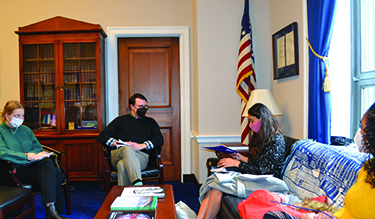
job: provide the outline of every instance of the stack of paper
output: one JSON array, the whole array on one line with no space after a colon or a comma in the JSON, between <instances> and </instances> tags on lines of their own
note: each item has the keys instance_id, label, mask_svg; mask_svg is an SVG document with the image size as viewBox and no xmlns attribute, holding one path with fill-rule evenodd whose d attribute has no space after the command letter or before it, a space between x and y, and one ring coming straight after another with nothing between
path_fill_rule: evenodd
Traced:
<instances>
[{"instance_id":1,"label":"stack of paper","mask_svg":"<svg viewBox=\"0 0 375 219\"><path fill-rule=\"evenodd\" d=\"M154 211L156 210L157 202L157 197L155 196L140 196L136 197L118 196L113 202L110 207L111 212L112 211Z\"/></svg>"},{"instance_id":2,"label":"stack of paper","mask_svg":"<svg viewBox=\"0 0 375 219\"><path fill-rule=\"evenodd\" d=\"M154 186L150 187L137 187L131 186L133 187L125 187L121 195L121 196L125 197L126 196L155 196L159 198L165 198L165 192L164 187L158 187Z\"/></svg>"}]
</instances>

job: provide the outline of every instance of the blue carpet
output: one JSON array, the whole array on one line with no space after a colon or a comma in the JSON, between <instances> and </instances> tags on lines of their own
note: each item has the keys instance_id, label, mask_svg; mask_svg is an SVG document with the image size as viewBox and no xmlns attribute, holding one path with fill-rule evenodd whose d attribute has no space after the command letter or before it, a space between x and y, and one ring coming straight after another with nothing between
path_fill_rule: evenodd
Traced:
<instances>
[{"instance_id":1,"label":"blue carpet","mask_svg":"<svg viewBox=\"0 0 375 219\"><path fill-rule=\"evenodd\" d=\"M104 200L106 196L106 192L101 192L99 183L85 182L71 182L71 185L74 186L74 190L71 191L71 197L72 211L71 215L61 214L64 216L69 217L72 219L92 219L96 214ZM198 212L200 205L198 199L198 192L195 187L193 183L184 183L176 181L171 181L169 182L165 182L165 184L171 184L173 188L175 203L182 201L190 207L193 211ZM45 211L42 202L40 194L35 194L36 219L44 219Z\"/></svg>"}]
</instances>

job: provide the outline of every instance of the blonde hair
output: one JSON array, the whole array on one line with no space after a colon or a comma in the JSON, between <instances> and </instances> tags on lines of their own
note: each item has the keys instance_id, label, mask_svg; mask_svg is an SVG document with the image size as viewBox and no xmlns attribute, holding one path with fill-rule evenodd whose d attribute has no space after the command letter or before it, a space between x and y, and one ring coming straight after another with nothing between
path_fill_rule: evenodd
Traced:
<instances>
[{"instance_id":1,"label":"blonde hair","mask_svg":"<svg viewBox=\"0 0 375 219\"><path fill-rule=\"evenodd\" d=\"M2 123L6 121L5 115L8 114L8 115L12 114L14 110L19 109L24 109L24 108L20 102L15 100L10 100L9 102L8 100L4 107L3 111L0 113L0 117L2 121Z\"/></svg>"}]
</instances>

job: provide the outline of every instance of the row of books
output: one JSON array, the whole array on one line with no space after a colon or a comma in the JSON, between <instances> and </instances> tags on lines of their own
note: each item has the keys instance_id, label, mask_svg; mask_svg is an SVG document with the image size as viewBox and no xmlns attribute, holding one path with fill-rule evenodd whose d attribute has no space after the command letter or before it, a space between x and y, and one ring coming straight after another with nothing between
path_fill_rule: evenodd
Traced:
<instances>
[{"instance_id":1,"label":"row of books","mask_svg":"<svg viewBox=\"0 0 375 219\"><path fill-rule=\"evenodd\" d=\"M113 202L110 207L111 213L108 219L125 218L129 218L156 219L156 211L157 203L159 198L165 198L165 192L164 187L150 186L152 187L139 187L133 186L131 187L125 187L121 195L116 198Z\"/></svg>"},{"instance_id":2,"label":"row of books","mask_svg":"<svg viewBox=\"0 0 375 219\"><path fill-rule=\"evenodd\" d=\"M28 85L27 87L26 85L26 93L25 100L27 101L46 100L55 100L55 88L52 86L40 88L36 85L37 86L32 85Z\"/></svg>"},{"instance_id":3,"label":"row of books","mask_svg":"<svg viewBox=\"0 0 375 219\"><path fill-rule=\"evenodd\" d=\"M76 72L78 73L64 73L64 82L67 83L85 82L95 82L96 80L96 73L94 72L84 72L80 73ZM81 74L81 79L79 79L80 77Z\"/></svg>"},{"instance_id":4,"label":"row of books","mask_svg":"<svg viewBox=\"0 0 375 219\"><path fill-rule=\"evenodd\" d=\"M82 87L81 89L78 87L67 87L69 88L65 88L64 93L66 101L67 100L81 100L79 99L85 100L96 99L96 87Z\"/></svg>"}]
</instances>

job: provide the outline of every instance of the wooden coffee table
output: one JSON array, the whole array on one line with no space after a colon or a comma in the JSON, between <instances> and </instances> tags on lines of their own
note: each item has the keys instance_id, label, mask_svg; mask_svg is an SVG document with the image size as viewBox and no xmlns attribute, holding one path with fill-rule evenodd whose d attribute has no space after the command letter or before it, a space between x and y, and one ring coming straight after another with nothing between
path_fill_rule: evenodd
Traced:
<instances>
[{"instance_id":1,"label":"wooden coffee table","mask_svg":"<svg viewBox=\"0 0 375 219\"><path fill-rule=\"evenodd\" d=\"M158 199L157 209L156 210L156 215L157 219L177 219L177 217L174 198L173 192L172 185L167 184L165 185L157 185L165 188L165 198L163 199ZM99 210L95 216L94 219L107 219L111 211L110 210L110 206L116 197L121 195L122 191L125 186L114 186L110 191L107 196Z\"/></svg>"}]
</instances>

